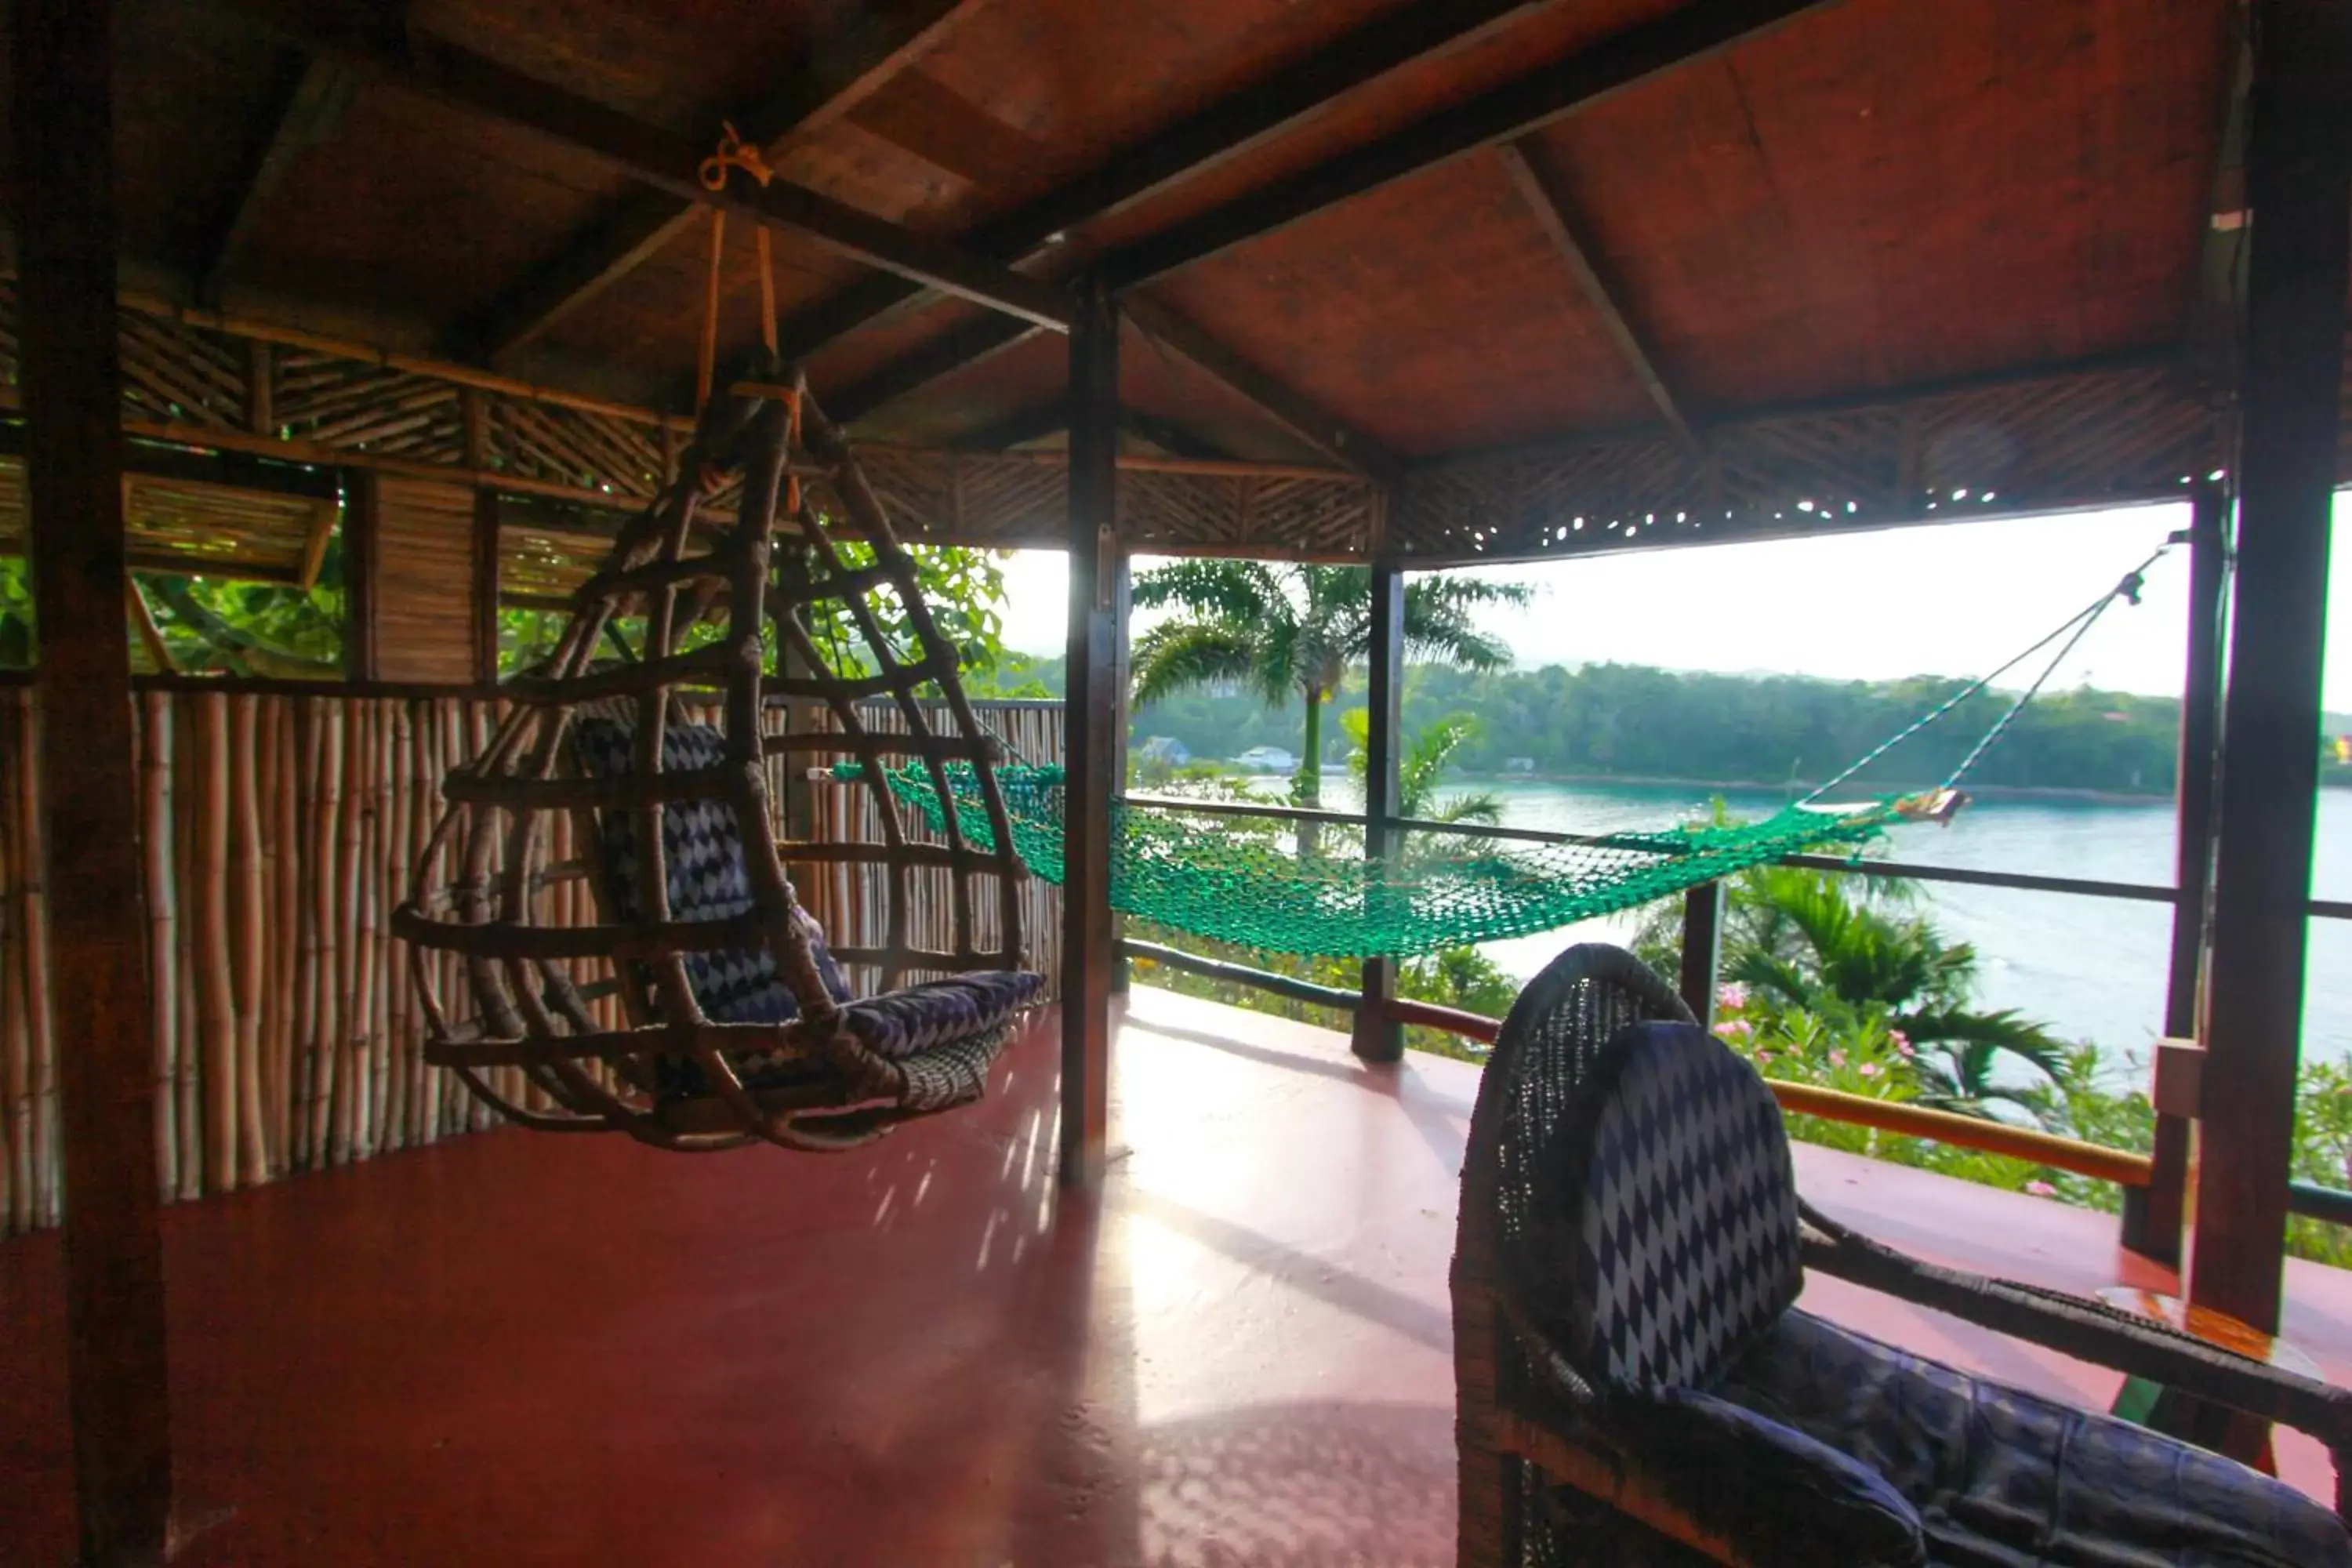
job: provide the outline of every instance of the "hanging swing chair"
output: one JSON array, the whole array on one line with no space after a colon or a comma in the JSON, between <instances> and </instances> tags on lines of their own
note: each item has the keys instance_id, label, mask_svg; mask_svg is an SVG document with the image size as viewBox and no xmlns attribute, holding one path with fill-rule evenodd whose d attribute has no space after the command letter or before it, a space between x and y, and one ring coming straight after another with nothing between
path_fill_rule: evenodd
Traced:
<instances>
[{"instance_id":1,"label":"hanging swing chair","mask_svg":"<svg viewBox=\"0 0 2352 1568\"><path fill-rule=\"evenodd\" d=\"M667 1150L707 1151L761 1142L811 1152L856 1147L901 1122L978 1100L995 1058L1038 999L1043 978L1024 969L1019 864L995 774L999 744L981 728L958 682L956 649L939 634L878 500L796 373L768 357L710 398L672 484L621 532L605 564L572 595L569 622L550 658L504 689L513 706L484 751L444 779L445 805L393 928L406 943L428 1030L425 1055L513 1121L540 1130L615 1131ZM778 842L772 825L793 756L846 752L866 765L883 842ZM993 829L979 843L950 820L931 841L910 840L883 781L885 759L914 759L944 792L952 767ZM883 945L831 952L786 871L849 872L882 901ZM918 877L931 891L947 890L948 950L920 949L909 936ZM835 728L776 730L775 697L823 705ZM882 994L853 1001L842 964L878 970ZM737 476L742 485L732 520L710 515L711 498ZM904 731L870 728L859 704L881 700ZM577 858L552 859L565 816ZM642 618L635 647L621 623ZM835 515L812 503L821 484Z\"/></svg>"}]
</instances>

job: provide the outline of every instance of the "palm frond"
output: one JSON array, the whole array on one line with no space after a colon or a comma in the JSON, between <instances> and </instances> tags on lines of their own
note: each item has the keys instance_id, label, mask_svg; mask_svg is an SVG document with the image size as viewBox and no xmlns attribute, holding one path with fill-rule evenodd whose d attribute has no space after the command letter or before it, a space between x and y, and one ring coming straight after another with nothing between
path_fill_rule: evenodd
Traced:
<instances>
[{"instance_id":1,"label":"palm frond","mask_svg":"<svg viewBox=\"0 0 2352 1568\"><path fill-rule=\"evenodd\" d=\"M1257 624L1297 619L1297 606L1281 576L1265 563L1249 561L1198 559L1175 562L1138 574L1132 582L1132 603L1138 607L1181 606L1201 618Z\"/></svg>"},{"instance_id":2,"label":"palm frond","mask_svg":"<svg viewBox=\"0 0 2352 1568\"><path fill-rule=\"evenodd\" d=\"M1182 690L1227 680L1258 683L1260 649L1241 628L1215 622L1175 621L1153 627L1134 644L1132 704L1139 709Z\"/></svg>"}]
</instances>

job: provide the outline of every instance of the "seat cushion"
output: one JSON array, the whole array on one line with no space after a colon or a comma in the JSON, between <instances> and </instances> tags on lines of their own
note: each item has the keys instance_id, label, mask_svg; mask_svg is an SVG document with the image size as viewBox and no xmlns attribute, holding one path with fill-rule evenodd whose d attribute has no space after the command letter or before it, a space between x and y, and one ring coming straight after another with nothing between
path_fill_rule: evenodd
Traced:
<instances>
[{"instance_id":1,"label":"seat cushion","mask_svg":"<svg viewBox=\"0 0 2352 1568\"><path fill-rule=\"evenodd\" d=\"M843 1012L843 1027L875 1055L904 1063L990 1034L1035 1000L1044 984L1044 976L1031 972L982 972L919 984L850 1004ZM776 1088L804 1081L819 1071L805 1056L784 1052L742 1052L730 1058L739 1076L749 1089ZM694 1082L700 1079L695 1063L681 1064ZM982 1075L995 1054L992 1049L980 1063Z\"/></svg>"},{"instance_id":2,"label":"seat cushion","mask_svg":"<svg viewBox=\"0 0 2352 1568\"><path fill-rule=\"evenodd\" d=\"M1596 1058L1582 1096L1554 1133L1543 1158L1563 1163L1554 1190L1564 1194L1559 1215L1530 1215L1524 1244L1535 1268L1522 1275L1529 1305L1560 1304L1546 1326L1580 1373L1605 1387L1636 1391L1679 1387L1705 1390L1795 1301L1802 1281L1794 1182L1781 1115L1768 1087L1748 1064L1694 1024L1636 1022L1612 1037Z\"/></svg>"},{"instance_id":3,"label":"seat cushion","mask_svg":"<svg viewBox=\"0 0 2352 1568\"><path fill-rule=\"evenodd\" d=\"M1727 1374L1717 1394L1841 1450L1882 1475L1917 1509L1928 1538L1931 1562L1955 1568L2016 1568L2042 1564L2105 1568L2243 1568L2253 1564L2323 1568L2352 1566L2352 1541L2333 1513L2296 1490L2227 1459L2115 1418L2084 1412L1918 1357L1793 1310Z\"/></svg>"},{"instance_id":4,"label":"seat cushion","mask_svg":"<svg viewBox=\"0 0 2352 1568\"><path fill-rule=\"evenodd\" d=\"M696 800L669 803L663 807L663 843L671 919L684 922L735 919L756 907L736 812L723 801ZM689 985L707 1016L722 1023L782 1023L797 1016L797 1002L765 947L695 952L681 955ZM635 812L609 811L601 814L605 870L621 920L642 920L646 904ZM634 766L634 726L610 719L583 715L574 725L580 761L591 777L627 777ZM710 726L671 723L664 735L663 771L688 771L716 766L725 759L725 737ZM820 979L835 1002L847 1003L850 994L815 920L797 909L795 915L809 941Z\"/></svg>"}]
</instances>

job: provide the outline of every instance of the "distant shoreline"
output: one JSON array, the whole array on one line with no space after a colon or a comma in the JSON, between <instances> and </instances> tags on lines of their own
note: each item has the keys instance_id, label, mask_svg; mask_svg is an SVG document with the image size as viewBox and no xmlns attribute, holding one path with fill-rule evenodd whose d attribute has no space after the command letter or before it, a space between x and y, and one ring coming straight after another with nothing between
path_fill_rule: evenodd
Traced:
<instances>
[{"instance_id":1,"label":"distant shoreline","mask_svg":"<svg viewBox=\"0 0 2352 1568\"><path fill-rule=\"evenodd\" d=\"M1818 786L1811 781L1729 781L1666 776L1586 773L1514 773L1461 774L1462 779L1483 784L1550 784L1581 785L1619 785L1795 795ZM2053 787L1964 784L1967 793L1986 800L2042 801L2091 805L2145 805L2170 801L2171 795L2156 792L2134 792ZM1906 792L1931 788L1931 784L1913 783L1881 786L1884 792Z\"/></svg>"}]
</instances>

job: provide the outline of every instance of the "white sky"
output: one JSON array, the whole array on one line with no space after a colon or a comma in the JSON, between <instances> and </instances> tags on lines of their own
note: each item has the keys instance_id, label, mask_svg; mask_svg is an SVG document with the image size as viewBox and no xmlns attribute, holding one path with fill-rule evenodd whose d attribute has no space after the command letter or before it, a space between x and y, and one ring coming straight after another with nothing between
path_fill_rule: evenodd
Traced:
<instances>
[{"instance_id":1,"label":"white sky","mask_svg":"<svg viewBox=\"0 0 2352 1568\"><path fill-rule=\"evenodd\" d=\"M1813 540L1672 549L1475 572L1532 584L1538 598L1527 610L1495 610L1491 623L1525 667L1611 660L1686 669L1788 672L1843 679L1888 679L1917 674L1975 676L1998 666L2081 609L2188 521L2186 505L1882 531ZM2175 551L2150 571L2140 605L2112 608L2053 679L2057 689L2082 683L2149 694L2178 694L2183 668L2187 551ZM1062 653L1066 622L1066 566L1061 552L1027 551L1007 563L1006 644L1032 654ZM2352 626L2352 507L2338 496L2330 623ZM2325 704L2333 710L2352 710L2352 637L2334 639L2326 658Z\"/></svg>"}]
</instances>

